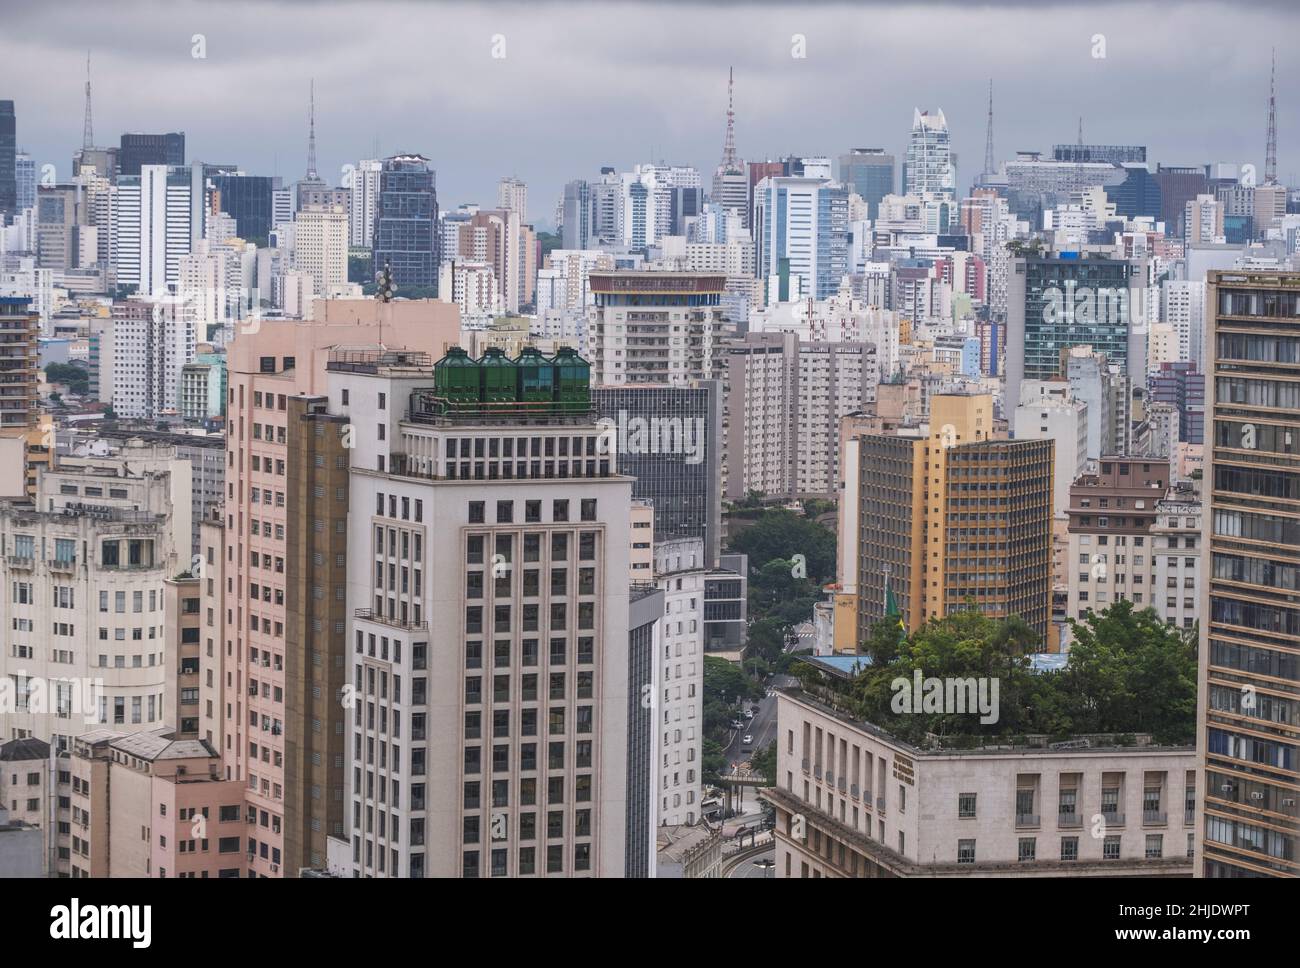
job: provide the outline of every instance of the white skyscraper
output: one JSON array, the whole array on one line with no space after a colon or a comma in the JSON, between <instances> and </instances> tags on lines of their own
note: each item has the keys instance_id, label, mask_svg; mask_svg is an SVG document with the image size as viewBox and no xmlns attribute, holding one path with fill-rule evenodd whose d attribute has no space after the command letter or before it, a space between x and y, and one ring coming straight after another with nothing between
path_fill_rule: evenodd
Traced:
<instances>
[{"instance_id":1,"label":"white skyscraper","mask_svg":"<svg viewBox=\"0 0 1300 968\"><path fill-rule=\"evenodd\" d=\"M373 159L359 161L350 173L350 182L345 182L349 192L349 245L358 248L368 248L373 244L374 225L379 196L380 175L382 170L382 161Z\"/></svg>"},{"instance_id":2,"label":"white skyscraper","mask_svg":"<svg viewBox=\"0 0 1300 968\"><path fill-rule=\"evenodd\" d=\"M135 288L137 292L148 295L164 292L178 282L180 259L191 250L191 184L188 171L182 169L169 175L167 166L143 165L139 176L122 176L118 182L114 221L117 285Z\"/></svg>"},{"instance_id":3,"label":"white skyscraper","mask_svg":"<svg viewBox=\"0 0 1300 968\"><path fill-rule=\"evenodd\" d=\"M953 195L955 191L955 173L951 152L948 127L942 109L935 116L916 108L908 147L904 172L904 195L941 194Z\"/></svg>"}]
</instances>

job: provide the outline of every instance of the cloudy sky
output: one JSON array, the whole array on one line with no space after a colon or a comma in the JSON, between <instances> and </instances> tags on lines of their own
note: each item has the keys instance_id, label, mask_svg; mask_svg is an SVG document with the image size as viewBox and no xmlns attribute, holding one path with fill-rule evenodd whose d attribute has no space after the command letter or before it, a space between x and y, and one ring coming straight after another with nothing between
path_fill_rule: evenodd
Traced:
<instances>
[{"instance_id":1,"label":"cloudy sky","mask_svg":"<svg viewBox=\"0 0 1300 968\"><path fill-rule=\"evenodd\" d=\"M85 58L91 52L96 143L116 144L121 131L186 131L188 157L296 179L305 171L308 85L315 78L319 171L337 184L343 163L381 154L417 150L434 160L443 208L472 200L493 205L497 178L513 174L529 183L531 218L547 226L564 181L651 160L696 165L708 176L722 153L728 65L736 69L736 144L743 159L838 153L855 146L903 150L915 107L944 110L958 155L960 188L983 168L988 80L994 81L996 156L1076 140L1080 115L1087 143L1148 145L1148 160L1176 164L1250 161L1263 170L1269 43L1290 44L1278 52L1279 176L1295 185L1300 166L1300 96L1294 96L1300 6L1280 0L1244 4L1159 2L823 3L420 2L145 0L27 2L0 0L0 97L15 100L20 145L65 178L82 136ZM803 58L792 57L795 34L803 36Z\"/></svg>"}]
</instances>

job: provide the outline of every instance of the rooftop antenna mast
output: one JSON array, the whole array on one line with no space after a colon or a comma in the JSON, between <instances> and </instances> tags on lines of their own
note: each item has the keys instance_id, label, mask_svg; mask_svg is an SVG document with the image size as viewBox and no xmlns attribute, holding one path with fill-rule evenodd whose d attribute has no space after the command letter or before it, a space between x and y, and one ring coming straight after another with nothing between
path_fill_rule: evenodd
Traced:
<instances>
[{"instance_id":1,"label":"rooftop antenna mast","mask_svg":"<svg viewBox=\"0 0 1300 968\"><path fill-rule=\"evenodd\" d=\"M1275 105L1275 88L1276 56L1274 47L1272 55L1272 62L1270 78L1270 92L1268 102L1268 111L1266 145L1265 176L1265 185L1277 185L1277 139Z\"/></svg>"},{"instance_id":2,"label":"rooftop antenna mast","mask_svg":"<svg viewBox=\"0 0 1300 968\"><path fill-rule=\"evenodd\" d=\"M88 51L86 62L85 103L85 110L83 134L83 151L89 151L93 145L93 131L90 68L90 51Z\"/></svg>"},{"instance_id":3,"label":"rooftop antenna mast","mask_svg":"<svg viewBox=\"0 0 1300 968\"><path fill-rule=\"evenodd\" d=\"M318 181L319 177L317 173L316 160L316 141L314 123L314 79L312 79L310 89L309 114L309 135L307 177L307 181Z\"/></svg>"},{"instance_id":4,"label":"rooftop antenna mast","mask_svg":"<svg viewBox=\"0 0 1300 968\"><path fill-rule=\"evenodd\" d=\"M989 84L985 162L984 171L986 175L994 175L994 125L992 80L990 77Z\"/></svg>"},{"instance_id":5,"label":"rooftop antenna mast","mask_svg":"<svg viewBox=\"0 0 1300 968\"><path fill-rule=\"evenodd\" d=\"M729 67L728 96L728 108L726 114L726 127L722 163L721 167L725 170L732 171L738 169L734 135L734 68Z\"/></svg>"}]
</instances>

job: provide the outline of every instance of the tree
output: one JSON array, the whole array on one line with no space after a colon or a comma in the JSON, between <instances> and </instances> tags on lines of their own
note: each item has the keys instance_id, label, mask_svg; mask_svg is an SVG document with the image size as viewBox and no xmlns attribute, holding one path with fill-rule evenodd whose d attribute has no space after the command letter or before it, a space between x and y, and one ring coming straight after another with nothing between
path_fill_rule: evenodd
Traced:
<instances>
[{"instance_id":1,"label":"tree","mask_svg":"<svg viewBox=\"0 0 1300 968\"><path fill-rule=\"evenodd\" d=\"M776 559L788 561L801 554L807 578L819 585L835 575L836 539L832 531L810 519L783 509L768 509L749 527L735 537L730 543L730 550L748 555L752 567L760 567Z\"/></svg>"},{"instance_id":2,"label":"tree","mask_svg":"<svg viewBox=\"0 0 1300 968\"><path fill-rule=\"evenodd\" d=\"M753 754L750 760L752 769L770 783L775 783L777 774L777 748L775 740L764 749Z\"/></svg>"},{"instance_id":3,"label":"tree","mask_svg":"<svg viewBox=\"0 0 1300 968\"><path fill-rule=\"evenodd\" d=\"M73 364L50 363L45 368L46 377L50 383L63 384L67 385L74 394L83 395L88 392L89 382L89 376L87 368Z\"/></svg>"}]
</instances>

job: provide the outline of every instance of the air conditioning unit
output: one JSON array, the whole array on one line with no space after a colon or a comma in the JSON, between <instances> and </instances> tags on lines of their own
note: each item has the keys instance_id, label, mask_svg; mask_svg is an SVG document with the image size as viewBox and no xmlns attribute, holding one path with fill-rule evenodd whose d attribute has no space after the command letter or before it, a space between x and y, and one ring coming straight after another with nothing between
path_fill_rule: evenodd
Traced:
<instances>
[{"instance_id":1,"label":"air conditioning unit","mask_svg":"<svg viewBox=\"0 0 1300 968\"><path fill-rule=\"evenodd\" d=\"M1262 800L1266 797L1263 792L1257 792L1259 791L1251 793L1251 798L1254 800Z\"/></svg>"},{"instance_id":2,"label":"air conditioning unit","mask_svg":"<svg viewBox=\"0 0 1300 968\"><path fill-rule=\"evenodd\" d=\"M1223 784L1220 789L1222 793L1228 794L1233 792L1234 788L1231 784Z\"/></svg>"}]
</instances>

